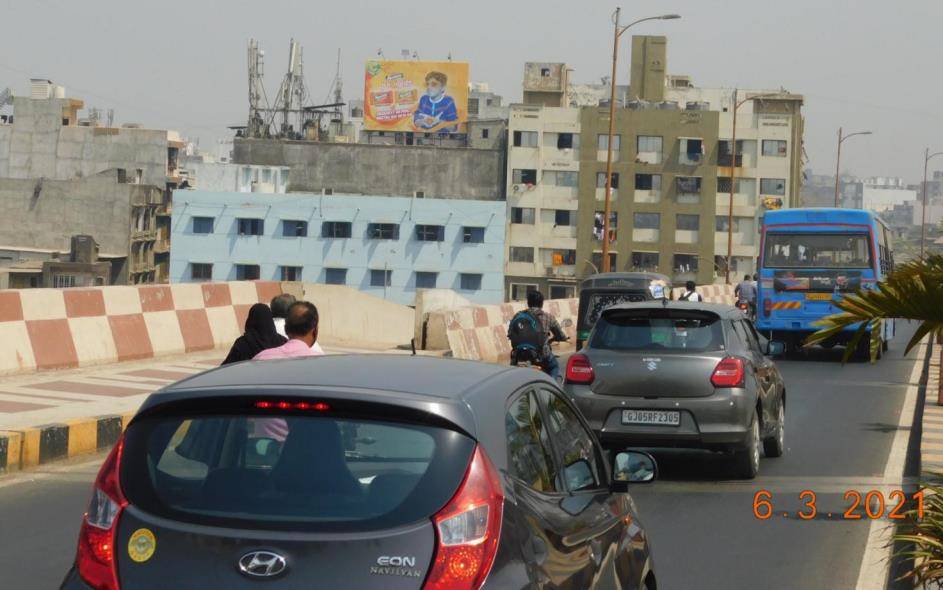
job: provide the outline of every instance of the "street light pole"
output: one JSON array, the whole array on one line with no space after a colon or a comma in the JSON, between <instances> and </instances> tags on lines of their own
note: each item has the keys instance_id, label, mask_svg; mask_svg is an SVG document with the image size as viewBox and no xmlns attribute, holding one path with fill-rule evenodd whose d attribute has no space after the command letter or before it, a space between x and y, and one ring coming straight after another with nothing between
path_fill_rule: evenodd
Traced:
<instances>
[{"instance_id":1,"label":"street light pole","mask_svg":"<svg viewBox=\"0 0 943 590\"><path fill-rule=\"evenodd\" d=\"M615 117L616 79L619 41L623 33L631 27L642 22L653 20L669 20L681 18L676 14L670 14L653 17L649 17L637 20L623 27L619 23L621 8L617 7L614 16L614 29L612 67L610 83L611 87L609 110L609 121L607 141L607 156L604 213L603 225L602 268L603 272L610 272L611 268L609 255L612 176L612 159Z\"/></svg>"},{"instance_id":2,"label":"street light pole","mask_svg":"<svg viewBox=\"0 0 943 590\"><path fill-rule=\"evenodd\" d=\"M733 95L733 110L731 160L730 184L728 210L728 228L727 251L725 270L725 283L730 285L730 270L732 258L733 224L733 208L736 176L737 160L737 139L736 135L737 125L737 112L740 106L747 101L778 96L778 93L767 93L753 96L749 96L738 102L738 89L735 88Z\"/></svg>"},{"instance_id":3,"label":"street light pole","mask_svg":"<svg viewBox=\"0 0 943 590\"><path fill-rule=\"evenodd\" d=\"M938 152L930 155L929 148L925 149L925 160L923 180L922 210L921 221L921 236L920 259L923 260L925 255L926 227L927 189L927 178L929 161L933 158L938 156L943 155L943 152Z\"/></svg>"},{"instance_id":4,"label":"street light pole","mask_svg":"<svg viewBox=\"0 0 943 590\"><path fill-rule=\"evenodd\" d=\"M838 139L836 163L835 188L834 195L834 207L839 208L839 182L840 170L841 146L844 141L852 137L860 135L871 135L872 131L864 131L852 133L846 136L843 136L843 128L840 126L838 134Z\"/></svg>"}]
</instances>

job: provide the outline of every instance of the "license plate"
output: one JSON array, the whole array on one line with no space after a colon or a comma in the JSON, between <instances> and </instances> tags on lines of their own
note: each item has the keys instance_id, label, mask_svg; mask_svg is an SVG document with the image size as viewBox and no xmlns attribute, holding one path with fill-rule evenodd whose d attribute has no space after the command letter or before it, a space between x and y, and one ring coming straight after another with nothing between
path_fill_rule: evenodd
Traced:
<instances>
[{"instance_id":1,"label":"license plate","mask_svg":"<svg viewBox=\"0 0 943 590\"><path fill-rule=\"evenodd\" d=\"M680 423L680 412L674 411L657 411L635 410L622 410L622 424L640 424L657 425L678 426Z\"/></svg>"},{"instance_id":2,"label":"license plate","mask_svg":"<svg viewBox=\"0 0 943 590\"><path fill-rule=\"evenodd\" d=\"M805 298L806 300L821 301L832 301L832 293L806 293Z\"/></svg>"}]
</instances>

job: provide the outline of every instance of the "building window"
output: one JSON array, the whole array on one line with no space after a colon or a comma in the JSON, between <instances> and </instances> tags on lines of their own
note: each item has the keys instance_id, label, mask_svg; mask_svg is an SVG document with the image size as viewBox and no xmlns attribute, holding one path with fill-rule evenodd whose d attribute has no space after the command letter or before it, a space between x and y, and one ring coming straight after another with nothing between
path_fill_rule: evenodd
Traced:
<instances>
[{"instance_id":1,"label":"building window","mask_svg":"<svg viewBox=\"0 0 943 590\"><path fill-rule=\"evenodd\" d=\"M760 182L760 191L762 195L770 195L785 196L785 186L786 182L785 179L776 179L762 178Z\"/></svg>"},{"instance_id":2,"label":"building window","mask_svg":"<svg viewBox=\"0 0 943 590\"><path fill-rule=\"evenodd\" d=\"M608 134L597 134L597 150L608 150ZM617 135L613 135L613 151L619 151L621 146L621 135L615 134Z\"/></svg>"},{"instance_id":3,"label":"building window","mask_svg":"<svg viewBox=\"0 0 943 590\"><path fill-rule=\"evenodd\" d=\"M574 188L578 187L578 171L551 171L543 171L543 184Z\"/></svg>"},{"instance_id":4,"label":"building window","mask_svg":"<svg viewBox=\"0 0 943 590\"><path fill-rule=\"evenodd\" d=\"M76 277L73 275L53 275L53 288L68 288L75 287L76 283Z\"/></svg>"},{"instance_id":5,"label":"building window","mask_svg":"<svg viewBox=\"0 0 943 590\"><path fill-rule=\"evenodd\" d=\"M416 289L422 288L435 289L437 286L437 280L438 272L423 272L417 271L415 274Z\"/></svg>"},{"instance_id":6,"label":"building window","mask_svg":"<svg viewBox=\"0 0 943 590\"><path fill-rule=\"evenodd\" d=\"M259 280L260 276L260 269L259 265L251 264L237 264L235 266L236 280Z\"/></svg>"},{"instance_id":7,"label":"building window","mask_svg":"<svg viewBox=\"0 0 943 590\"><path fill-rule=\"evenodd\" d=\"M193 217L193 234L213 234L214 219L213 217Z\"/></svg>"},{"instance_id":8,"label":"building window","mask_svg":"<svg viewBox=\"0 0 943 590\"><path fill-rule=\"evenodd\" d=\"M549 299L563 299L575 297L575 287L559 285L549 285Z\"/></svg>"},{"instance_id":9,"label":"building window","mask_svg":"<svg viewBox=\"0 0 943 590\"><path fill-rule=\"evenodd\" d=\"M635 189L638 190L661 191L661 175L657 174L635 174Z\"/></svg>"},{"instance_id":10,"label":"building window","mask_svg":"<svg viewBox=\"0 0 943 590\"><path fill-rule=\"evenodd\" d=\"M263 234L264 226L264 220L253 218L237 218L238 229L238 235L251 235L260 236Z\"/></svg>"},{"instance_id":11,"label":"building window","mask_svg":"<svg viewBox=\"0 0 943 590\"><path fill-rule=\"evenodd\" d=\"M190 266L191 274L190 278L194 281L207 281L212 280L212 275L213 265L209 263L191 263Z\"/></svg>"},{"instance_id":12,"label":"building window","mask_svg":"<svg viewBox=\"0 0 943 590\"><path fill-rule=\"evenodd\" d=\"M660 229L660 213L650 213L636 212L634 214L633 227L636 229Z\"/></svg>"},{"instance_id":13,"label":"building window","mask_svg":"<svg viewBox=\"0 0 943 590\"><path fill-rule=\"evenodd\" d=\"M428 225L418 224L415 227L417 241L444 242L444 237L445 227L440 225Z\"/></svg>"},{"instance_id":14,"label":"building window","mask_svg":"<svg viewBox=\"0 0 943 590\"><path fill-rule=\"evenodd\" d=\"M479 98L469 98L467 104L467 110L468 114L473 115L477 115L479 112Z\"/></svg>"},{"instance_id":15,"label":"building window","mask_svg":"<svg viewBox=\"0 0 943 590\"><path fill-rule=\"evenodd\" d=\"M487 128L483 128L485 129L481 129L481 138L484 139L488 139L490 130Z\"/></svg>"},{"instance_id":16,"label":"building window","mask_svg":"<svg viewBox=\"0 0 943 590\"><path fill-rule=\"evenodd\" d=\"M281 280L291 282L298 281L302 281L302 267L298 266L281 266Z\"/></svg>"},{"instance_id":17,"label":"building window","mask_svg":"<svg viewBox=\"0 0 943 590\"><path fill-rule=\"evenodd\" d=\"M325 268L325 283L333 285L346 285L347 268Z\"/></svg>"},{"instance_id":18,"label":"building window","mask_svg":"<svg viewBox=\"0 0 943 590\"><path fill-rule=\"evenodd\" d=\"M728 232L730 227L729 220L728 216L715 216L715 230L718 232ZM733 230L735 233L740 231L739 226L739 218L733 217Z\"/></svg>"},{"instance_id":19,"label":"building window","mask_svg":"<svg viewBox=\"0 0 943 590\"><path fill-rule=\"evenodd\" d=\"M369 223L367 231L367 238L377 240L399 240L399 225L391 223Z\"/></svg>"},{"instance_id":20,"label":"building window","mask_svg":"<svg viewBox=\"0 0 943 590\"><path fill-rule=\"evenodd\" d=\"M535 225L535 208L530 208L512 207L511 212L511 224L520 224Z\"/></svg>"},{"instance_id":21,"label":"building window","mask_svg":"<svg viewBox=\"0 0 943 590\"><path fill-rule=\"evenodd\" d=\"M485 227L475 227L467 226L463 228L463 243L484 243Z\"/></svg>"},{"instance_id":22,"label":"building window","mask_svg":"<svg viewBox=\"0 0 943 590\"><path fill-rule=\"evenodd\" d=\"M677 273L698 273L698 256L694 254L674 254L674 271Z\"/></svg>"},{"instance_id":23,"label":"building window","mask_svg":"<svg viewBox=\"0 0 943 590\"><path fill-rule=\"evenodd\" d=\"M693 231L699 231L699 215L685 214L676 214L676 230Z\"/></svg>"},{"instance_id":24,"label":"building window","mask_svg":"<svg viewBox=\"0 0 943 590\"><path fill-rule=\"evenodd\" d=\"M570 149L574 148L575 140L574 142L575 137L573 133L557 133L557 148L562 150L563 149Z\"/></svg>"},{"instance_id":25,"label":"building window","mask_svg":"<svg viewBox=\"0 0 943 590\"><path fill-rule=\"evenodd\" d=\"M766 156L781 157L787 157L787 141L783 140L762 140L762 155Z\"/></svg>"},{"instance_id":26,"label":"building window","mask_svg":"<svg viewBox=\"0 0 943 590\"><path fill-rule=\"evenodd\" d=\"M728 140L720 140L718 143L718 165L729 167L733 160L731 150L732 141ZM737 154L735 166L738 167L742 167L744 148L744 140L737 140L736 145Z\"/></svg>"},{"instance_id":27,"label":"building window","mask_svg":"<svg viewBox=\"0 0 943 590\"><path fill-rule=\"evenodd\" d=\"M593 252L591 258L591 262L595 270L599 272L603 272L603 260L601 252ZM617 268L617 254L611 251L609 255L610 270L614 272Z\"/></svg>"},{"instance_id":28,"label":"building window","mask_svg":"<svg viewBox=\"0 0 943 590\"><path fill-rule=\"evenodd\" d=\"M597 211L594 213L593 236L596 241L602 241L605 229L604 224L604 211ZM614 242L616 239L616 233L618 226L618 213L614 211L610 211L609 229L610 235L610 242Z\"/></svg>"},{"instance_id":29,"label":"building window","mask_svg":"<svg viewBox=\"0 0 943 590\"><path fill-rule=\"evenodd\" d=\"M541 77L550 77L551 75L550 68L541 68L540 73L541 73Z\"/></svg>"},{"instance_id":30,"label":"building window","mask_svg":"<svg viewBox=\"0 0 943 590\"><path fill-rule=\"evenodd\" d=\"M391 287L392 270L379 270L375 269L370 271L370 287Z\"/></svg>"},{"instance_id":31,"label":"building window","mask_svg":"<svg viewBox=\"0 0 943 590\"><path fill-rule=\"evenodd\" d=\"M470 273L460 273L460 289L466 291L477 291L481 289L482 281L482 274Z\"/></svg>"},{"instance_id":32,"label":"building window","mask_svg":"<svg viewBox=\"0 0 943 590\"><path fill-rule=\"evenodd\" d=\"M642 153L662 153L663 139L661 136L651 136L639 135L637 138L637 152Z\"/></svg>"},{"instance_id":33,"label":"building window","mask_svg":"<svg viewBox=\"0 0 943 590\"><path fill-rule=\"evenodd\" d=\"M513 131L513 147L538 147L538 132L534 131Z\"/></svg>"},{"instance_id":34,"label":"building window","mask_svg":"<svg viewBox=\"0 0 943 590\"><path fill-rule=\"evenodd\" d=\"M537 169L513 169L512 174L512 183L517 184L524 184L533 185L537 183Z\"/></svg>"},{"instance_id":35,"label":"building window","mask_svg":"<svg viewBox=\"0 0 943 590\"><path fill-rule=\"evenodd\" d=\"M572 225L575 220L570 210L563 210L557 209L554 213L554 226L568 226Z\"/></svg>"},{"instance_id":36,"label":"building window","mask_svg":"<svg viewBox=\"0 0 943 590\"><path fill-rule=\"evenodd\" d=\"M680 139L679 163L683 165L695 165L702 162L704 151L704 145L701 139L688 138Z\"/></svg>"},{"instance_id":37,"label":"building window","mask_svg":"<svg viewBox=\"0 0 943 590\"><path fill-rule=\"evenodd\" d=\"M567 266L576 264L576 250L568 249L559 249L555 250L550 250L550 266Z\"/></svg>"},{"instance_id":38,"label":"building window","mask_svg":"<svg viewBox=\"0 0 943 590\"><path fill-rule=\"evenodd\" d=\"M538 284L526 284L512 283L510 286L511 291L510 296L511 301L522 301L526 300L527 293L538 291Z\"/></svg>"},{"instance_id":39,"label":"building window","mask_svg":"<svg viewBox=\"0 0 943 590\"><path fill-rule=\"evenodd\" d=\"M659 253L655 252L649 252L633 251L631 257L631 262L632 270L637 271L657 271L659 264Z\"/></svg>"},{"instance_id":40,"label":"building window","mask_svg":"<svg viewBox=\"0 0 943 590\"><path fill-rule=\"evenodd\" d=\"M702 179L699 177L686 177L680 176L676 178L677 188L678 195L700 195Z\"/></svg>"},{"instance_id":41,"label":"building window","mask_svg":"<svg viewBox=\"0 0 943 590\"><path fill-rule=\"evenodd\" d=\"M322 223L322 238L350 238L352 233L352 223L343 221L327 221Z\"/></svg>"},{"instance_id":42,"label":"building window","mask_svg":"<svg viewBox=\"0 0 943 590\"><path fill-rule=\"evenodd\" d=\"M308 222L300 220L283 220L283 237L307 237L308 227Z\"/></svg>"},{"instance_id":43,"label":"building window","mask_svg":"<svg viewBox=\"0 0 943 590\"><path fill-rule=\"evenodd\" d=\"M597 188L605 188L606 184L606 177L605 172L597 172ZM619 189L619 173L614 172L612 173L611 188L614 189Z\"/></svg>"},{"instance_id":44,"label":"building window","mask_svg":"<svg viewBox=\"0 0 943 590\"><path fill-rule=\"evenodd\" d=\"M509 256L510 262L530 263L534 263L534 248L530 247L522 247L510 246Z\"/></svg>"}]
</instances>

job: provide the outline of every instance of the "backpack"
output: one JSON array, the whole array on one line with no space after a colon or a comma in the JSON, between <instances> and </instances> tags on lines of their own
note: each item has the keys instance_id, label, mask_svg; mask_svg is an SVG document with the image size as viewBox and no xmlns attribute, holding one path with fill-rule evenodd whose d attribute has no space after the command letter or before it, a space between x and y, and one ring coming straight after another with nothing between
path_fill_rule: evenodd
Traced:
<instances>
[{"instance_id":1,"label":"backpack","mask_svg":"<svg viewBox=\"0 0 943 590\"><path fill-rule=\"evenodd\" d=\"M540 323L536 317L526 309L517 313L510 321L508 331L508 337L510 341L512 350L512 358L523 360L524 358L538 360L542 357L549 336L540 329Z\"/></svg>"},{"instance_id":2,"label":"backpack","mask_svg":"<svg viewBox=\"0 0 943 590\"><path fill-rule=\"evenodd\" d=\"M688 291L683 294L679 297L679 301L688 301L692 295L693 295L697 292L695 291Z\"/></svg>"}]
</instances>

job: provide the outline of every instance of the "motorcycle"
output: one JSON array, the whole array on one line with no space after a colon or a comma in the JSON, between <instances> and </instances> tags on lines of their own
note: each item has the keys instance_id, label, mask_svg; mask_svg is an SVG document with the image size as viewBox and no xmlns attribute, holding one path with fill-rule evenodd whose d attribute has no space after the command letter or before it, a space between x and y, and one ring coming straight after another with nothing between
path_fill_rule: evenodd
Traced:
<instances>
[{"instance_id":1,"label":"motorcycle","mask_svg":"<svg viewBox=\"0 0 943 590\"><path fill-rule=\"evenodd\" d=\"M741 311L747 319L753 320L755 319L753 309L749 302L743 301L739 301L736 305Z\"/></svg>"}]
</instances>

